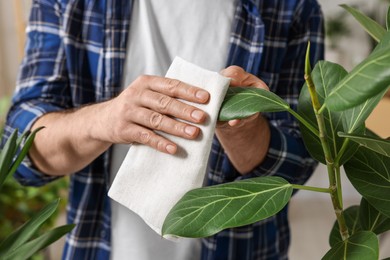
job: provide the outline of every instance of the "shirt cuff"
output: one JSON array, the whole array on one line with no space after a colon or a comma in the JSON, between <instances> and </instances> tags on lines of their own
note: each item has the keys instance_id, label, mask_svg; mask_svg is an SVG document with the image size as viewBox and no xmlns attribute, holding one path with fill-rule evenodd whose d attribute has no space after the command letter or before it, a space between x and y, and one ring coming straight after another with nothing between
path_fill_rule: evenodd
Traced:
<instances>
[{"instance_id":1,"label":"shirt cuff","mask_svg":"<svg viewBox=\"0 0 390 260\"><path fill-rule=\"evenodd\" d=\"M6 127L6 131L9 135L16 129L18 129L20 135L25 132L30 130L34 122L41 116L48 113L58 111L62 109L48 103L37 101L30 101L17 105L17 104L12 107L9 113ZM40 186L57 179L61 176L51 176L41 172L36 169L28 156L26 156L21 164L16 171L14 175L15 179L21 184L27 186Z\"/></svg>"}]
</instances>

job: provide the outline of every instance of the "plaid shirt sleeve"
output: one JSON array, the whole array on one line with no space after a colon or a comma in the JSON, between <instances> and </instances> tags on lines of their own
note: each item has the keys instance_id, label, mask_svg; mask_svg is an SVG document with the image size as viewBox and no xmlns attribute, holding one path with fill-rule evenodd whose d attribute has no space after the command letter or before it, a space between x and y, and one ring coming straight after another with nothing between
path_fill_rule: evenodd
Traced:
<instances>
[{"instance_id":1,"label":"plaid shirt sleeve","mask_svg":"<svg viewBox=\"0 0 390 260\"><path fill-rule=\"evenodd\" d=\"M64 109L69 107L70 100L69 89L66 74L66 60L63 47L61 41L59 25L59 5L54 1L45 0L47 1L34 1L31 11L29 24L27 28L28 37L26 46L25 55L19 73L16 92L12 101L12 105L8 114L5 129L5 139L15 130L13 129L18 129L21 133L29 130L34 122L41 116L47 113ZM26 185L39 186L57 178L55 177L44 175L33 168L30 161L27 158L18 169L15 176L22 184Z\"/></svg>"}]
</instances>

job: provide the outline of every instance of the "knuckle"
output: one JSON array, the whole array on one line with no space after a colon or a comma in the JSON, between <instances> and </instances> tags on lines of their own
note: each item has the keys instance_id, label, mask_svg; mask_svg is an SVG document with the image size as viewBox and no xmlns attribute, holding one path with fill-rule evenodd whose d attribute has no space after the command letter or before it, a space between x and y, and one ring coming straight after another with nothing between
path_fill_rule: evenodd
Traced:
<instances>
[{"instance_id":1,"label":"knuckle","mask_svg":"<svg viewBox=\"0 0 390 260\"><path fill-rule=\"evenodd\" d=\"M244 69L238 66L234 65L232 66L230 66L225 69L223 74L226 76L234 76L232 77L236 76L241 75L246 72L244 70Z\"/></svg>"},{"instance_id":2,"label":"knuckle","mask_svg":"<svg viewBox=\"0 0 390 260\"><path fill-rule=\"evenodd\" d=\"M128 87L126 93L127 91L128 98L132 98L132 97L140 95L139 94L140 90L134 87Z\"/></svg>"},{"instance_id":3,"label":"knuckle","mask_svg":"<svg viewBox=\"0 0 390 260\"><path fill-rule=\"evenodd\" d=\"M236 73L241 73L245 72L243 68L239 66L235 65L231 65L233 66L228 67L229 70Z\"/></svg>"},{"instance_id":4,"label":"knuckle","mask_svg":"<svg viewBox=\"0 0 390 260\"><path fill-rule=\"evenodd\" d=\"M172 103L172 98L169 97L164 95L160 97L158 102L159 106L159 108L163 111L167 110L168 106Z\"/></svg>"},{"instance_id":5,"label":"knuckle","mask_svg":"<svg viewBox=\"0 0 390 260\"><path fill-rule=\"evenodd\" d=\"M150 80L150 76L148 75L141 75L137 77L135 81L135 82L139 83L143 83Z\"/></svg>"},{"instance_id":6,"label":"knuckle","mask_svg":"<svg viewBox=\"0 0 390 260\"><path fill-rule=\"evenodd\" d=\"M178 123L177 122L174 126L174 128L175 132L179 133L183 133L184 132L184 128L185 128L184 124Z\"/></svg>"},{"instance_id":7,"label":"knuckle","mask_svg":"<svg viewBox=\"0 0 390 260\"><path fill-rule=\"evenodd\" d=\"M129 103L125 102L121 102L118 106L118 115L119 115L123 118L127 116L129 111L131 111L131 105Z\"/></svg>"},{"instance_id":8,"label":"knuckle","mask_svg":"<svg viewBox=\"0 0 390 260\"><path fill-rule=\"evenodd\" d=\"M177 90L181 84L182 83L178 80L174 79L167 79L165 86L165 87L168 92L173 94L176 93Z\"/></svg>"},{"instance_id":9,"label":"knuckle","mask_svg":"<svg viewBox=\"0 0 390 260\"><path fill-rule=\"evenodd\" d=\"M147 144L149 143L151 138L151 134L149 132L145 131L138 131L140 132L136 132L136 134L134 135L136 135L134 139L138 141L138 142L143 144Z\"/></svg>"},{"instance_id":10,"label":"knuckle","mask_svg":"<svg viewBox=\"0 0 390 260\"><path fill-rule=\"evenodd\" d=\"M149 120L150 120L150 124L152 128L159 129L161 128L163 117L164 116L156 112L153 112L151 116Z\"/></svg>"},{"instance_id":11,"label":"knuckle","mask_svg":"<svg viewBox=\"0 0 390 260\"><path fill-rule=\"evenodd\" d=\"M196 92L199 90L197 88L193 87L189 87L186 91L188 95L192 97L196 95Z\"/></svg>"},{"instance_id":12,"label":"knuckle","mask_svg":"<svg viewBox=\"0 0 390 260\"><path fill-rule=\"evenodd\" d=\"M188 106L184 106L182 109L182 111L183 115L187 118L191 118L191 115L194 110L192 107Z\"/></svg>"},{"instance_id":13,"label":"knuckle","mask_svg":"<svg viewBox=\"0 0 390 260\"><path fill-rule=\"evenodd\" d=\"M165 143L161 140L157 140L155 146L156 149L160 151L164 151L165 149Z\"/></svg>"},{"instance_id":14,"label":"knuckle","mask_svg":"<svg viewBox=\"0 0 390 260\"><path fill-rule=\"evenodd\" d=\"M127 104L128 102L132 102L140 97L141 93L142 93L140 89L135 86L137 85L131 85L125 89L120 95L121 99L122 102Z\"/></svg>"}]
</instances>

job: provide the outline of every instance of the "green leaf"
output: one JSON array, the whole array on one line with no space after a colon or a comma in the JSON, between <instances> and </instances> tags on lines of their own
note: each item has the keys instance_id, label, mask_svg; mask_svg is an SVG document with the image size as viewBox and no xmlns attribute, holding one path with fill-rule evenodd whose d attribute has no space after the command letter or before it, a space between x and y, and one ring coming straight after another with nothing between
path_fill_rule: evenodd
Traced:
<instances>
[{"instance_id":1,"label":"green leaf","mask_svg":"<svg viewBox=\"0 0 390 260\"><path fill-rule=\"evenodd\" d=\"M381 40L374 49L372 53L374 53L383 49L387 48L389 46L390 42L390 31L385 34L385 35Z\"/></svg>"},{"instance_id":2,"label":"green leaf","mask_svg":"<svg viewBox=\"0 0 390 260\"><path fill-rule=\"evenodd\" d=\"M345 171L347 176L357 191L373 206L380 212L388 217L390 217L390 158L372 151L363 147L360 147L353 157L344 165Z\"/></svg>"},{"instance_id":3,"label":"green leaf","mask_svg":"<svg viewBox=\"0 0 390 260\"><path fill-rule=\"evenodd\" d=\"M362 231L353 235L346 240L340 242L333 246L326 254L322 259L325 260L339 260L343 259L345 260L349 259L370 260L379 259L379 244L377 236L372 232L366 231Z\"/></svg>"},{"instance_id":4,"label":"green leaf","mask_svg":"<svg viewBox=\"0 0 390 260\"><path fill-rule=\"evenodd\" d=\"M271 112L288 111L290 108L288 103L281 98L275 94L269 91L262 89L257 88L239 87L230 87L228 90L222 105L219 116L219 120L224 121L228 121L228 120L245 118L258 112Z\"/></svg>"},{"instance_id":5,"label":"green leaf","mask_svg":"<svg viewBox=\"0 0 390 260\"><path fill-rule=\"evenodd\" d=\"M362 229L366 231L371 231L378 235L387 231L390 230L390 218L382 214L369 203L366 199L362 198L361 202L360 207L359 217Z\"/></svg>"},{"instance_id":6,"label":"green leaf","mask_svg":"<svg viewBox=\"0 0 390 260\"><path fill-rule=\"evenodd\" d=\"M373 151L386 156L390 158L390 140L386 140L378 137L374 137L363 135L348 134L340 132L337 134L341 137L348 138L353 141Z\"/></svg>"},{"instance_id":7,"label":"green leaf","mask_svg":"<svg viewBox=\"0 0 390 260\"><path fill-rule=\"evenodd\" d=\"M16 152L17 148L16 144L18 131L16 129L9 138L4 146L4 147L0 154L0 189L3 184L5 180L9 175L9 169L10 167Z\"/></svg>"},{"instance_id":8,"label":"green leaf","mask_svg":"<svg viewBox=\"0 0 390 260\"><path fill-rule=\"evenodd\" d=\"M372 38L378 42L381 40L386 32L386 30L379 24L378 23L356 9L347 5L341 5L341 8L342 7L355 17L355 18L367 32L368 33L370 34Z\"/></svg>"},{"instance_id":9,"label":"green leaf","mask_svg":"<svg viewBox=\"0 0 390 260\"><path fill-rule=\"evenodd\" d=\"M26 243L11 251L11 250L7 252L2 259L6 260L7 259L11 260L14 259L27 259L40 250L46 247L56 241L64 235L69 232L74 228L74 224L67 225L61 226L49 231L35 239Z\"/></svg>"},{"instance_id":10,"label":"green leaf","mask_svg":"<svg viewBox=\"0 0 390 260\"><path fill-rule=\"evenodd\" d=\"M36 129L31 133L29 135L28 133L26 141L23 146L20 152L12 165L11 169L9 171L9 175L15 174L14 173L22 162L25 157L28 153L32 145L34 140L37 133L45 127L40 127ZM21 137L24 138L24 135ZM22 140L18 141L21 142L21 141Z\"/></svg>"},{"instance_id":11,"label":"green leaf","mask_svg":"<svg viewBox=\"0 0 390 260\"><path fill-rule=\"evenodd\" d=\"M363 133L364 123L378 104L387 91L385 88L384 90L372 97L368 99L362 103L344 111L345 115L343 117L343 121L344 129L348 129L347 133L349 134L353 133L357 134L358 133ZM385 35L385 36L381 41L376 47L373 52L373 53L390 46L390 32ZM356 130L360 128L362 130Z\"/></svg>"},{"instance_id":12,"label":"green leaf","mask_svg":"<svg viewBox=\"0 0 390 260\"><path fill-rule=\"evenodd\" d=\"M11 251L17 248L23 244L31 238L39 228L55 211L59 203L59 198L57 200L51 203L44 208L27 222L5 239L0 245L0 258L7 252Z\"/></svg>"},{"instance_id":13,"label":"green leaf","mask_svg":"<svg viewBox=\"0 0 390 260\"><path fill-rule=\"evenodd\" d=\"M185 194L182 198L171 210L165 220L162 230L163 235L172 235L184 237L204 237L212 235L224 229L246 225L250 224L274 215L282 209L288 202L292 194L292 186L285 180L279 177L260 177L256 178L192 190Z\"/></svg>"},{"instance_id":14,"label":"green leaf","mask_svg":"<svg viewBox=\"0 0 390 260\"><path fill-rule=\"evenodd\" d=\"M345 220L349 233L349 235L352 235L360 231L361 231L361 226L359 220L359 206L352 206L343 211L343 212ZM336 220L331 231L329 239L329 243L331 247L335 246L338 243L342 241L342 238L340 233L339 226L337 221Z\"/></svg>"},{"instance_id":15,"label":"green leaf","mask_svg":"<svg viewBox=\"0 0 390 260\"><path fill-rule=\"evenodd\" d=\"M356 122L350 125L344 123L348 118L352 122L358 119L357 114L353 111L338 112L325 110L323 113L327 135L326 138L331 147L331 151L334 158L335 158L342 146L344 139L339 137L335 134L339 131L344 131L348 132L355 131L362 131L362 123ZM317 63L312 72L312 78L315 85L318 96L319 102L323 103L326 98L335 86L347 75L347 71L341 66L337 64L325 61L321 61ZM324 164L325 164L325 158L322 146L319 138L308 129L304 124L300 123L304 143L312 157ZM316 115L313 110L309 91L305 83L305 85L301 91L298 104L298 112L301 116L318 130ZM339 164L342 164L351 157L359 145L354 144L350 145ZM360 130L354 127L360 124Z\"/></svg>"},{"instance_id":16,"label":"green leaf","mask_svg":"<svg viewBox=\"0 0 390 260\"><path fill-rule=\"evenodd\" d=\"M328 109L334 111L341 111L358 105L367 101L367 99L377 96L380 94L384 95L384 94L390 85L390 71L388 68L390 65L390 46L386 46L386 48L382 48L370 54L368 58L367 58L358 65L340 82L336 86L325 100L325 104ZM380 99L382 96L376 98Z\"/></svg>"}]
</instances>

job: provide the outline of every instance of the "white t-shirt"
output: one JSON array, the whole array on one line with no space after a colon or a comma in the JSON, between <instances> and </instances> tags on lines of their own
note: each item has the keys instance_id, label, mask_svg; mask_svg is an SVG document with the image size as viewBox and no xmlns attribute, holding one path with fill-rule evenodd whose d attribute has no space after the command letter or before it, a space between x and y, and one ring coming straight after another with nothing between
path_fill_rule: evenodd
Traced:
<instances>
[{"instance_id":1,"label":"white t-shirt","mask_svg":"<svg viewBox=\"0 0 390 260\"><path fill-rule=\"evenodd\" d=\"M132 13L128 47L124 71L123 88L125 88L139 76L144 74L164 76L175 56L179 56L206 69L219 71L225 67L228 54L229 39L235 6L235 0L150 0L135 0ZM188 239L178 242L174 242L163 239L146 225L139 216L111 199L112 205L112 244L111 259L128 259L147 260L151 259L168 260L182 260L199 259L201 246L199 239ZM114 145L112 160L111 174L113 179L129 149L129 145Z\"/></svg>"}]
</instances>

